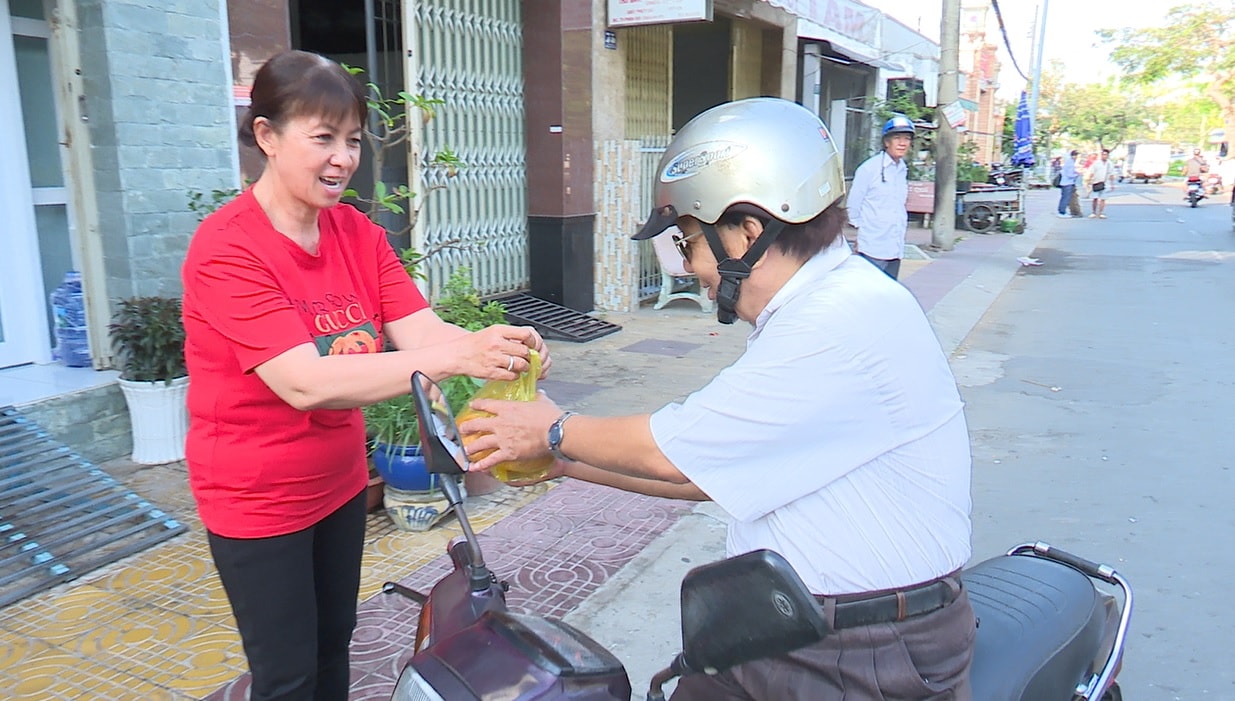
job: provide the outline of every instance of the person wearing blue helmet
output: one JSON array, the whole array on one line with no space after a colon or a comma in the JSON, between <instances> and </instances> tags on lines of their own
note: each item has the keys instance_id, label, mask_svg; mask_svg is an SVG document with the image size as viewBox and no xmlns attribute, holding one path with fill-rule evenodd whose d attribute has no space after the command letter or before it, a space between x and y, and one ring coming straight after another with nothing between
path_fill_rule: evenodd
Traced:
<instances>
[{"instance_id":1,"label":"person wearing blue helmet","mask_svg":"<svg viewBox=\"0 0 1235 701\"><path fill-rule=\"evenodd\" d=\"M908 191L908 177L906 159L916 131L912 121L904 114L895 114L885 122L882 131L883 149L860 165L856 170L847 201L848 216L851 224L858 229L856 251L895 280L898 276L900 263L904 250L908 216L906 206Z\"/></svg>"}]
</instances>

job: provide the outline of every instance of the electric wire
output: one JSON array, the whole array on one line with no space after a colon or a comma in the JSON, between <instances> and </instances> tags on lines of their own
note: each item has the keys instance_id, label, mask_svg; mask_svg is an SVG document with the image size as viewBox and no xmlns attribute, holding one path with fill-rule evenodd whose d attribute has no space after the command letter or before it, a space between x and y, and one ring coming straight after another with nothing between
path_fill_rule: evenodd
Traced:
<instances>
[{"instance_id":1,"label":"electric wire","mask_svg":"<svg viewBox=\"0 0 1235 701\"><path fill-rule=\"evenodd\" d=\"M1008 54L1013 66L1021 77L1026 81L1030 80L1020 68L1013 53L999 5L998 0L991 0L991 1Z\"/></svg>"}]
</instances>

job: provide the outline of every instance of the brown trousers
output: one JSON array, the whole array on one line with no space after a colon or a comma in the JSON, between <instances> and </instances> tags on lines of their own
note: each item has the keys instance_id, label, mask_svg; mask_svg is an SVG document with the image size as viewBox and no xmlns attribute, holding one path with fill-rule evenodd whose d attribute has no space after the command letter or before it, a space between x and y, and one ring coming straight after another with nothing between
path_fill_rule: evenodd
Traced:
<instances>
[{"instance_id":1,"label":"brown trousers","mask_svg":"<svg viewBox=\"0 0 1235 701\"><path fill-rule=\"evenodd\" d=\"M1069 213L1073 216L1078 217L1082 216L1082 211L1079 198L1079 191L1082 186L1078 183L1077 188L1073 190L1072 196L1068 206Z\"/></svg>"},{"instance_id":2,"label":"brown trousers","mask_svg":"<svg viewBox=\"0 0 1235 701\"><path fill-rule=\"evenodd\" d=\"M713 676L694 674L681 679L670 701L969 701L972 697L968 679L976 630L976 621L966 593L962 590L955 601L940 610L897 623L879 624L836 631L820 642L785 655L744 664Z\"/></svg>"}]
</instances>

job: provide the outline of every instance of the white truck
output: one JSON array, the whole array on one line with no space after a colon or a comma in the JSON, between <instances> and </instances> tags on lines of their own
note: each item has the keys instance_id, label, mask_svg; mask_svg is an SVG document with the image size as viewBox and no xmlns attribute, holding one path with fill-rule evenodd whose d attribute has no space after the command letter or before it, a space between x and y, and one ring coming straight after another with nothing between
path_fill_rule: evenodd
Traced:
<instances>
[{"instance_id":1,"label":"white truck","mask_svg":"<svg viewBox=\"0 0 1235 701\"><path fill-rule=\"evenodd\" d=\"M1171 147L1169 143L1155 142L1127 143L1127 157L1123 173L1124 179L1130 181L1140 180L1146 182L1151 180L1158 181L1169 171Z\"/></svg>"}]
</instances>

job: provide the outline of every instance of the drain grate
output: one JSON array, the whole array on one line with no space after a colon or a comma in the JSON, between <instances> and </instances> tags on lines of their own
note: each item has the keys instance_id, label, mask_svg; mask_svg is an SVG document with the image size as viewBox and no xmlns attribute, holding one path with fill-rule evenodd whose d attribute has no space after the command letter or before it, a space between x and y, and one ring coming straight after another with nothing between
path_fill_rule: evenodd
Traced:
<instances>
[{"instance_id":1,"label":"drain grate","mask_svg":"<svg viewBox=\"0 0 1235 701\"><path fill-rule=\"evenodd\" d=\"M186 526L126 488L123 484L53 439L11 407L0 407L0 608L142 550L187 530Z\"/></svg>"},{"instance_id":2,"label":"drain grate","mask_svg":"<svg viewBox=\"0 0 1235 701\"><path fill-rule=\"evenodd\" d=\"M621 326L595 318L584 313L522 293L517 293L496 300L505 306L508 323L533 326L546 339L576 342L586 342L621 330Z\"/></svg>"}]
</instances>

